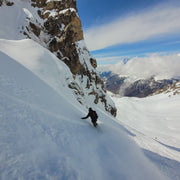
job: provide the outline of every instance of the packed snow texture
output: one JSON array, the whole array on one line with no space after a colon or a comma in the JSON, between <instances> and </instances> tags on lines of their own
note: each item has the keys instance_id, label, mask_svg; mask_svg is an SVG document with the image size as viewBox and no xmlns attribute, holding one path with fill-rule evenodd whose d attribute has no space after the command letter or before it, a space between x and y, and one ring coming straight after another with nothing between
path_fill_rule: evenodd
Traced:
<instances>
[{"instance_id":1,"label":"packed snow texture","mask_svg":"<svg viewBox=\"0 0 180 180\"><path fill-rule=\"evenodd\" d=\"M129 130L135 136L131 136L144 151L147 156L154 162L158 165L160 169L166 173L171 179L176 180L180 180L180 171L179 173L180 165L180 118L180 113L179 109L180 105L180 95L168 96L173 94L170 92L166 94L164 93L150 97L144 98L132 98L122 97L124 98L112 97L115 103L118 110L117 118L120 124Z\"/></svg>"},{"instance_id":2,"label":"packed snow texture","mask_svg":"<svg viewBox=\"0 0 180 180\"><path fill-rule=\"evenodd\" d=\"M84 179L107 180L111 179L126 180L164 180L168 178L163 175L153 163L148 160L138 146L128 136L129 131L125 131L123 126L117 123L113 118L94 105L92 108L96 110L99 116L99 128L94 128L88 119L83 121L81 117L87 115L87 109L79 104L75 99L66 86L67 75L68 69L64 67L64 64L48 51L31 40L12 41L2 40L0 42L0 140L0 179L4 180L11 179L48 179L58 180L73 179ZM62 81L57 81L60 77Z\"/></svg>"}]
</instances>

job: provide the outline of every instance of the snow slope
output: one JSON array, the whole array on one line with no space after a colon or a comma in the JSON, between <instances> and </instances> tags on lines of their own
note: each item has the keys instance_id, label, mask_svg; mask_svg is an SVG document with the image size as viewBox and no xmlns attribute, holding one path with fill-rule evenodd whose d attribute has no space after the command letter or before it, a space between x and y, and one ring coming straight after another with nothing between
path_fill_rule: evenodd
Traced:
<instances>
[{"instance_id":1,"label":"snow slope","mask_svg":"<svg viewBox=\"0 0 180 180\"><path fill-rule=\"evenodd\" d=\"M0 38L0 50L27 68L54 89L57 93L61 92L62 93L66 96L70 96L71 94L71 90L67 88L69 82L73 80L70 72L68 67L63 63L55 57L55 55L51 53L45 48L43 48L38 44L32 40L28 39L21 40L15 41L17 40L1 40Z\"/></svg>"},{"instance_id":2,"label":"snow slope","mask_svg":"<svg viewBox=\"0 0 180 180\"><path fill-rule=\"evenodd\" d=\"M157 167L146 158L140 149L128 136L129 131L124 131L124 127L119 124L111 117L97 107L92 107L98 111L100 127L94 128L88 120L82 120L79 118L87 114L87 109L78 104L66 86L66 81L71 77L66 76L67 69L64 66L57 58L48 51L31 40L12 41L0 40L0 138L0 179L4 180L11 179L51 179L55 180L80 179L93 179L98 180L102 179L135 180L163 180L168 179L159 171ZM59 72L62 78L62 84L57 84L56 79Z\"/></svg>"},{"instance_id":3,"label":"snow slope","mask_svg":"<svg viewBox=\"0 0 180 180\"><path fill-rule=\"evenodd\" d=\"M169 94L173 94L170 92L167 94L160 94L155 96L144 98L129 98L125 97L121 98L114 97L113 99L117 107L118 111L117 118L121 125L127 128L135 136L131 136L142 149L144 149L145 154L154 162L158 165L160 169L166 173L171 179L176 180L180 180L180 171L179 173L180 165L180 118L180 113L179 109L180 105L180 95L172 96L170 98Z\"/></svg>"}]
</instances>

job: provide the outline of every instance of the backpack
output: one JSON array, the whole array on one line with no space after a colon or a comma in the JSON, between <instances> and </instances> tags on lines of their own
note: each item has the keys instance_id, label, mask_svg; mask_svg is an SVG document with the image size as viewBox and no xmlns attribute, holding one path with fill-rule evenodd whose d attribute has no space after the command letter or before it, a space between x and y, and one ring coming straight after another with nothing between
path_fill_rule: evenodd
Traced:
<instances>
[{"instance_id":1,"label":"backpack","mask_svg":"<svg viewBox=\"0 0 180 180\"><path fill-rule=\"evenodd\" d=\"M98 116L96 112L97 111L92 111L93 116L96 120L98 117Z\"/></svg>"}]
</instances>

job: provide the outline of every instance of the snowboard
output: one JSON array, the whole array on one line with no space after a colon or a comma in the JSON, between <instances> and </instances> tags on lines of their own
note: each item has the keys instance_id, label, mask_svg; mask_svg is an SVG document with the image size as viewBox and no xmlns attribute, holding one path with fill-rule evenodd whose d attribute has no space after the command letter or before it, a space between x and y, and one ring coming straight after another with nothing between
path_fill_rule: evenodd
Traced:
<instances>
[{"instance_id":1,"label":"snowboard","mask_svg":"<svg viewBox=\"0 0 180 180\"><path fill-rule=\"evenodd\" d=\"M86 122L92 126L96 128L100 126L98 124L97 121L95 125L94 123L88 121L84 121ZM81 119L82 119L82 118L81 117Z\"/></svg>"},{"instance_id":2,"label":"snowboard","mask_svg":"<svg viewBox=\"0 0 180 180\"><path fill-rule=\"evenodd\" d=\"M93 124L94 127L97 127L98 125L97 121L96 123Z\"/></svg>"}]
</instances>

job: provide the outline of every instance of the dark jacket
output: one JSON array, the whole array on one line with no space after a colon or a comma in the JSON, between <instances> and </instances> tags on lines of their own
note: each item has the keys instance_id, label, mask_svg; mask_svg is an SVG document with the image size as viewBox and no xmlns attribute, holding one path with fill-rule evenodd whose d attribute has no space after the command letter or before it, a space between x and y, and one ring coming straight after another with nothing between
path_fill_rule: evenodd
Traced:
<instances>
[{"instance_id":1,"label":"dark jacket","mask_svg":"<svg viewBox=\"0 0 180 180\"><path fill-rule=\"evenodd\" d=\"M98 116L95 110L94 112L91 107L90 109L89 107L89 111L86 117L81 118L84 119L88 119L86 118L90 117L93 124L96 125L98 124L96 123L97 121Z\"/></svg>"}]
</instances>

